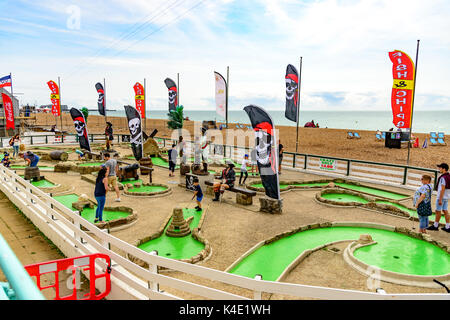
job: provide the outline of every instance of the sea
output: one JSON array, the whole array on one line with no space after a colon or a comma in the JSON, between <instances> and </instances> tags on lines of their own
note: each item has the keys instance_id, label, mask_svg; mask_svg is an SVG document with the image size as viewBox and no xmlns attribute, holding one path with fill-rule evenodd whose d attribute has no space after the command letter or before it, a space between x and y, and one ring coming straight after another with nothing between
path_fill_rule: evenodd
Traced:
<instances>
[{"instance_id":1,"label":"sea","mask_svg":"<svg viewBox=\"0 0 450 320\"><path fill-rule=\"evenodd\" d=\"M355 130L387 131L391 128L395 128L392 122L392 111L300 111L299 118L299 126L303 127L305 123L312 120L322 128L329 128ZM419 133L441 132L450 133L450 111L444 111L415 111L413 117L412 131ZM225 119L217 115L215 111L192 111L185 109L184 115L193 121L214 120L218 122L225 122ZM266 110L272 118L276 126L278 125L295 127L296 123L285 118L284 111L276 110ZM249 119L246 113L242 110L229 110L228 115L228 123L250 124ZM167 119L168 110L147 110L146 114L147 118L162 119ZM125 112L122 110L108 110L106 116L112 116L125 117ZM98 114L98 112L91 110L90 114Z\"/></svg>"}]
</instances>

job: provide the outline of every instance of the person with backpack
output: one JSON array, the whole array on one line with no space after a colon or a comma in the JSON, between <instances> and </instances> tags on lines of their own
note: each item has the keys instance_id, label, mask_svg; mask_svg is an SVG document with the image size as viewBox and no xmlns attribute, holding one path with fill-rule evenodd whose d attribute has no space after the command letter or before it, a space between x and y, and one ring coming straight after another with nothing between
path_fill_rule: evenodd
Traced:
<instances>
[{"instance_id":1,"label":"person with backpack","mask_svg":"<svg viewBox=\"0 0 450 320\"><path fill-rule=\"evenodd\" d=\"M422 184L417 190L414 195L413 200L414 205L417 211L419 222L419 233L426 233L427 228L429 223L429 217L432 213L431 200L432 191L432 187L430 183L432 178L428 175L423 175L421 180Z\"/></svg>"},{"instance_id":2,"label":"person with backpack","mask_svg":"<svg viewBox=\"0 0 450 320\"><path fill-rule=\"evenodd\" d=\"M177 158L177 154L176 145L174 144L172 144L172 148L168 151L169 169L169 177L173 177L174 176L174 172L176 165Z\"/></svg>"},{"instance_id":3,"label":"person with backpack","mask_svg":"<svg viewBox=\"0 0 450 320\"><path fill-rule=\"evenodd\" d=\"M447 163L442 163L437 166L441 174L437 181L435 188L437 191L436 207L435 214L435 220L433 225L426 229L435 231L439 230L439 222L441 218L442 212L444 213L446 224L441 230L450 233L450 216L448 212L448 200L450 197L450 175L448 171L449 167Z\"/></svg>"},{"instance_id":4,"label":"person with backpack","mask_svg":"<svg viewBox=\"0 0 450 320\"><path fill-rule=\"evenodd\" d=\"M13 148L13 157L16 157L16 155L19 155L19 150L21 141L20 136L18 133L11 138L9 143Z\"/></svg>"},{"instance_id":5,"label":"person with backpack","mask_svg":"<svg viewBox=\"0 0 450 320\"><path fill-rule=\"evenodd\" d=\"M95 186L94 193L97 203L96 215L95 218L94 223L101 222L103 222L103 212L106 200L106 195L108 191L108 177L107 179L106 174L107 170L105 165L104 167L104 164L98 173Z\"/></svg>"}]
</instances>

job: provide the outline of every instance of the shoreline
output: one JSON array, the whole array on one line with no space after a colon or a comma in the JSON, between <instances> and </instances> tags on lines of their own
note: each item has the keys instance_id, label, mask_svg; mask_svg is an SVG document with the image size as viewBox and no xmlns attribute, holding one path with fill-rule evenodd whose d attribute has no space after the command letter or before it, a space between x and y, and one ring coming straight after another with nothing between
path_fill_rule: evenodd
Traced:
<instances>
[{"instance_id":1,"label":"shoreline","mask_svg":"<svg viewBox=\"0 0 450 320\"><path fill-rule=\"evenodd\" d=\"M377 142L374 130L354 130L323 128L311 128L299 127L298 153L377 162L406 165L408 148L391 149L384 147L384 140ZM419 148L410 148L410 166L435 169L437 163L448 162L449 146L432 146L429 142L429 135L425 133L413 133L419 140ZM296 152L296 126L277 126L280 139L285 151ZM154 129L158 130L157 137L170 138L172 131L167 128L167 119L146 119L147 134L151 133ZM89 115L87 123L88 133L95 134L104 134L105 120L103 116L95 115ZM122 117L108 117L108 121L112 123L115 134L129 134L126 118ZM49 128L55 124L55 117L50 114L41 114L37 113L35 125ZM71 133L75 133L72 119L69 114L63 114L63 130ZM245 129L236 129L236 123L229 123L229 128L238 130L237 134L246 136L244 143L248 146L253 135ZM194 128L194 121L184 121L184 127L193 138ZM362 139L347 139L347 131L358 132ZM222 136L226 144L235 144L236 142L227 141L227 130L221 130ZM424 149L421 148L425 138L428 138L428 147ZM61 124L58 116L57 121L58 130ZM233 138L233 132L228 132ZM218 126L223 122L217 122Z\"/></svg>"}]
</instances>

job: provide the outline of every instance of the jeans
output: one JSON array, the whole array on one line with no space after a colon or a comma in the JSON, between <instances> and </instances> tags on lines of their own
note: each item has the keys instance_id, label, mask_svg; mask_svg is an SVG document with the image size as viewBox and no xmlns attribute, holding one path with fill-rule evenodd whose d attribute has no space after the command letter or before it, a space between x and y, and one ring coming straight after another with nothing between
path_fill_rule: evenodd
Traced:
<instances>
[{"instance_id":1,"label":"jeans","mask_svg":"<svg viewBox=\"0 0 450 320\"><path fill-rule=\"evenodd\" d=\"M419 228L422 229L426 229L428 227L429 223L429 216L418 216L419 218Z\"/></svg>"},{"instance_id":2,"label":"jeans","mask_svg":"<svg viewBox=\"0 0 450 320\"><path fill-rule=\"evenodd\" d=\"M14 157L19 154L19 146L15 146L14 144L13 149L13 157Z\"/></svg>"},{"instance_id":3,"label":"jeans","mask_svg":"<svg viewBox=\"0 0 450 320\"><path fill-rule=\"evenodd\" d=\"M102 214L103 216L103 211L105 204L106 200L106 196L96 196L97 203L96 216L95 218L99 220L99 221L103 221Z\"/></svg>"}]
</instances>

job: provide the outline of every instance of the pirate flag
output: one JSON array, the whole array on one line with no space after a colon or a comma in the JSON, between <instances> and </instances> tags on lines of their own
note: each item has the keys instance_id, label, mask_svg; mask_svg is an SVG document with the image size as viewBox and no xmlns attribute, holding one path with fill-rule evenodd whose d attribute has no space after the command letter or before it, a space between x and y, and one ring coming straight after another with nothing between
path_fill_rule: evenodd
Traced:
<instances>
[{"instance_id":1,"label":"pirate flag","mask_svg":"<svg viewBox=\"0 0 450 320\"><path fill-rule=\"evenodd\" d=\"M98 108L99 114L104 116L106 115L105 104L105 94L103 86L101 83L97 83L95 86L96 89L99 95L98 100Z\"/></svg>"},{"instance_id":2,"label":"pirate flag","mask_svg":"<svg viewBox=\"0 0 450 320\"><path fill-rule=\"evenodd\" d=\"M141 123L141 116L137 109L131 106L128 105L124 106L127 118L129 130L131 135L130 141L133 153L136 160L139 161L143 156L143 133Z\"/></svg>"},{"instance_id":3,"label":"pirate flag","mask_svg":"<svg viewBox=\"0 0 450 320\"><path fill-rule=\"evenodd\" d=\"M70 114L74 122L75 129L77 133L79 142L80 144L80 148L91 152L88 136L87 130L86 123L83 113L79 110L75 108L71 108L70 110Z\"/></svg>"},{"instance_id":4,"label":"pirate flag","mask_svg":"<svg viewBox=\"0 0 450 320\"><path fill-rule=\"evenodd\" d=\"M271 118L267 112L258 106L250 105L243 108L248 115L255 133L255 144L257 165L261 176L262 183L265 189L265 194L269 197L275 199L280 200L280 194L278 174L278 150L274 124Z\"/></svg>"},{"instance_id":5,"label":"pirate flag","mask_svg":"<svg viewBox=\"0 0 450 320\"><path fill-rule=\"evenodd\" d=\"M177 88L177 87L174 81L169 78L166 78L164 81L169 91L168 90L169 98L168 97L169 105L169 112L173 110L175 110L178 105Z\"/></svg>"},{"instance_id":6,"label":"pirate flag","mask_svg":"<svg viewBox=\"0 0 450 320\"><path fill-rule=\"evenodd\" d=\"M285 117L292 121L297 122L298 102L298 74L296 69L293 65L289 64L287 65L285 78L286 88L286 102Z\"/></svg>"}]
</instances>

